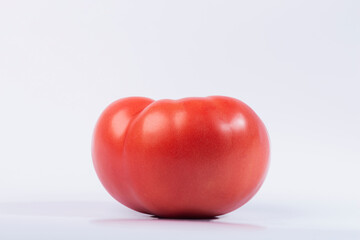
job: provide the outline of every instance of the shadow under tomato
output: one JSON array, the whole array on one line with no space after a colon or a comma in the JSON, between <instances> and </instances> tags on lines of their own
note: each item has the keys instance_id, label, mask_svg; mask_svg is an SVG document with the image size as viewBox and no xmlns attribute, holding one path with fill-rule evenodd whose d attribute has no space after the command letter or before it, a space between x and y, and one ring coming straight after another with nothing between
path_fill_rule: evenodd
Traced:
<instances>
[{"instance_id":1,"label":"shadow under tomato","mask_svg":"<svg viewBox=\"0 0 360 240\"><path fill-rule=\"evenodd\" d=\"M179 219L159 218L155 216L149 216L148 218L136 219L124 219L120 218L108 219L100 219L92 220L91 223L99 225L108 226L133 226L142 227L146 226L148 227L171 228L185 228L199 229L224 228L240 229L245 230L265 230L266 228L259 225L240 223L222 221L220 218L216 217L209 219Z\"/></svg>"},{"instance_id":2,"label":"shadow under tomato","mask_svg":"<svg viewBox=\"0 0 360 240\"><path fill-rule=\"evenodd\" d=\"M101 226L126 226L136 228L140 226L145 227L164 228L168 227L173 228L189 229L194 230L206 228L233 228L247 230L261 230L266 228L259 225L236 222L239 220L232 220L223 216L203 219L189 219L185 218L181 219L174 219L164 218L142 214L131 211L115 202L107 202L65 201L63 202L0 202L0 215L26 216L45 217L61 217L84 218L92 224L95 224ZM251 212L251 216L257 213L255 212ZM118 218L118 216L122 216L122 218Z\"/></svg>"}]
</instances>

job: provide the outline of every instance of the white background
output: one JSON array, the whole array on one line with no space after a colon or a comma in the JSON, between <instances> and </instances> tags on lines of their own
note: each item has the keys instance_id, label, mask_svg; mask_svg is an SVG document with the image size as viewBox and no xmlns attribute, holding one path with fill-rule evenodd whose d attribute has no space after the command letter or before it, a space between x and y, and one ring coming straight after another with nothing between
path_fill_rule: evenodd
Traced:
<instances>
[{"instance_id":1,"label":"white background","mask_svg":"<svg viewBox=\"0 0 360 240\"><path fill-rule=\"evenodd\" d=\"M156 1L78 1L18 1L2 0L0 6L0 239L58 239L85 238L166 239L172 238L243 239L355 239L360 237L360 126L360 1L355 1ZM93 169L90 151L92 130L99 114L109 103L119 98L130 96L144 96L156 99L209 95L226 95L238 98L250 105L264 121L271 138L271 166L266 180L261 190L250 202L235 212L211 221L191 221L157 220L127 209L113 200L103 189Z\"/></svg>"}]
</instances>

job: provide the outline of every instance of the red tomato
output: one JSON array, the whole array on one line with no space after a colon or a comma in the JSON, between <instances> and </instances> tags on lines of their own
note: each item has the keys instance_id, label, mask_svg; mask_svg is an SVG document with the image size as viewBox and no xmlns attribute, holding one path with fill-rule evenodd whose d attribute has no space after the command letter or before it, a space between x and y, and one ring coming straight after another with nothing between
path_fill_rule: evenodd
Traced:
<instances>
[{"instance_id":1,"label":"red tomato","mask_svg":"<svg viewBox=\"0 0 360 240\"><path fill-rule=\"evenodd\" d=\"M267 171L269 160L269 141L266 129L261 120L252 109L242 102L234 98L219 96L214 96L203 98L186 98L178 100L160 100L156 101L141 97L132 97L120 99L109 105L101 115L96 125L93 137L92 150L93 162L97 173L106 190L117 200L128 207L137 211L162 217L181 218L208 218L227 213L236 209L244 204L257 192L264 180Z\"/></svg>"}]
</instances>

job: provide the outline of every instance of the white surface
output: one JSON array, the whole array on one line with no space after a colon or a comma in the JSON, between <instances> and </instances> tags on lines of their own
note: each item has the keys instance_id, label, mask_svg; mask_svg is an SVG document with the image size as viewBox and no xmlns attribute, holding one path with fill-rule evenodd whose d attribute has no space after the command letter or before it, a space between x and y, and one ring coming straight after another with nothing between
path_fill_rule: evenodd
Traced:
<instances>
[{"instance_id":1,"label":"white surface","mask_svg":"<svg viewBox=\"0 0 360 240\"><path fill-rule=\"evenodd\" d=\"M290 238L343 239L359 237L360 195L359 187L360 151L360 93L360 1L111 1L5 1L0 2L0 193L0 239L63 238L86 236L94 238L104 235L115 238L119 236L139 238L145 235L160 239L167 239L169 234L179 239L184 236L218 238L224 235L235 238ZM243 208L219 219L208 222L170 221L147 219L129 211L112 201L100 184L93 170L90 154L90 145L92 130L97 118L106 105L119 98L134 95L156 98L178 98L190 96L225 95L238 98L250 105L260 116L269 130L272 150L270 171L261 191Z\"/></svg>"},{"instance_id":2,"label":"white surface","mask_svg":"<svg viewBox=\"0 0 360 240\"><path fill-rule=\"evenodd\" d=\"M292 206L281 204L251 204L238 210L232 214L212 220L174 220L158 219L135 213L115 203L107 202L22 202L1 203L0 209L3 213L0 217L1 230L0 235L1 239L74 239L117 239L121 238L132 239L260 239L359 239L360 235L359 222L359 212L354 213L348 207L326 209L323 205L318 206L306 207L300 205Z\"/></svg>"}]
</instances>

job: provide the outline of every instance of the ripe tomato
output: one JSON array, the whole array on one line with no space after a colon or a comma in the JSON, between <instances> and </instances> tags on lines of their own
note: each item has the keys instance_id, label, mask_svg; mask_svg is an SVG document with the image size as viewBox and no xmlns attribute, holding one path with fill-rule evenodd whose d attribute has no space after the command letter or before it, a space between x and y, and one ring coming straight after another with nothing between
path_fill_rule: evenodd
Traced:
<instances>
[{"instance_id":1,"label":"ripe tomato","mask_svg":"<svg viewBox=\"0 0 360 240\"><path fill-rule=\"evenodd\" d=\"M162 217L181 218L207 218L224 214L236 209L246 203L257 191L263 182L267 171L269 160L269 141L266 129L261 120L252 109L242 102L234 98L219 96L213 96L204 98L186 98L178 100L154 100L141 97L131 97L118 100L108 106L101 115L96 125L93 137L92 148L93 161L97 174L107 191L117 200L128 207L140 212L151 214Z\"/></svg>"}]
</instances>

